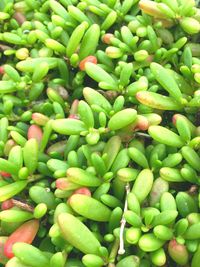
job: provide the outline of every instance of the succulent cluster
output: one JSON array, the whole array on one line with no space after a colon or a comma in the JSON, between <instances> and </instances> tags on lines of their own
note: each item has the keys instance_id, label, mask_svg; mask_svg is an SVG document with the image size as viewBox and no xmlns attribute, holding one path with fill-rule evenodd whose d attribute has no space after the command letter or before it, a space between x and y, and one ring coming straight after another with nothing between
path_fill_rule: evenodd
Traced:
<instances>
[{"instance_id":1,"label":"succulent cluster","mask_svg":"<svg viewBox=\"0 0 200 267\"><path fill-rule=\"evenodd\" d=\"M102 0L0 0L0 188L0 265L8 267L153 267L159 266L168 267L182 266L187 267L200 267L200 261L200 49L200 9L197 1L191 0Z\"/></svg>"}]
</instances>

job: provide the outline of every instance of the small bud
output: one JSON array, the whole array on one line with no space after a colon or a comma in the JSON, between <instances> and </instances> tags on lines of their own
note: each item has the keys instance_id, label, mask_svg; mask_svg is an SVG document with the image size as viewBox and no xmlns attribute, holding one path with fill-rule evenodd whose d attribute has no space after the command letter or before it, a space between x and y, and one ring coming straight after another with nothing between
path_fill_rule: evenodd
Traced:
<instances>
[{"instance_id":1,"label":"small bud","mask_svg":"<svg viewBox=\"0 0 200 267\"><path fill-rule=\"evenodd\" d=\"M181 244L178 244L176 240L174 239L169 242L168 249L169 254L172 259L177 263L182 266L183 265L187 264L189 255L188 256L188 252L185 246Z\"/></svg>"},{"instance_id":2,"label":"small bud","mask_svg":"<svg viewBox=\"0 0 200 267\"><path fill-rule=\"evenodd\" d=\"M8 178L12 175L9 173L4 171L0 171L0 175L4 177L4 178Z\"/></svg>"},{"instance_id":3,"label":"small bud","mask_svg":"<svg viewBox=\"0 0 200 267\"><path fill-rule=\"evenodd\" d=\"M89 196L91 196L91 192L87 187L84 187L80 188L76 190L75 190L73 194L81 194Z\"/></svg>"},{"instance_id":4,"label":"small bud","mask_svg":"<svg viewBox=\"0 0 200 267\"><path fill-rule=\"evenodd\" d=\"M24 60L28 58L29 56L29 50L26 48L22 48L17 50L15 56L16 54L16 57L20 60Z\"/></svg>"},{"instance_id":5,"label":"small bud","mask_svg":"<svg viewBox=\"0 0 200 267\"><path fill-rule=\"evenodd\" d=\"M190 213L187 217L187 219L190 225L199 223L200 221L200 214L198 213Z\"/></svg>"},{"instance_id":6,"label":"small bud","mask_svg":"<svg viewBox=\"0 0 200 267\"><path fill-rule=\"evenodd\" d=\"M200 73L200 65L198 64L193 64L191 68L191 71L194 73Z\"/></svg>"},{"instance_id":7,"label":"small bud","mask_svg":"<svg viewBox=\"0 0 200 267\"><path fill-rule=\"evenodd\" d=\"M114 35L109 33L105 33L107 34L103 35L102 40L103 43L107 44L111 44L111 40L110 39L114 37Z\"/></svg>"},{"instance_id":8,"label":"small bud","mask_svg":"<svg viewBox=\"0 0 200 267\"><path fill-rule=\"evenodd\" d=\"M79 101L78 99L75 99L72 104L71 107L70 111L70 115L76 115L78 113L78 109Z\"/></svg>"},{"instance_id":9,"label":"small bud","mask_svg":"<svg viewBox=\"0 0 200 267\"><path fill-rule=\"evenodd\" d=\"M0 75L3 75L5 73L4 68L3 66L0 66Z\"/></svg>"},{"instance_id":10,"label":"small bud","mask_svg":"<svg viewBox=\"0 0 200 267\"><path fill-rule=\"evenodd\" d=\"M137 29L141 26L141 23L137 20L133 20L128 24L128 28L132 31L130 32L136 33Z\"/></svg>"},{"instance_id":11,"label":"small bud","mask_svg":"<svg viewBox=\"0 0 200 267\"><path fill-rule=\"evenodd\" d=\"M79 188L79 186L71 182L66 178L64 177L65 178L60 178L56 180L56 188L62 190L73 190Z\"/></svg>"},{"instance_id":12,"label":"small bud","mask_svg":"<svg viewBox=\"0 0 200 267\"><path fill-rule=\"evenodd\" d=\"M141 62L147 59L149 55L147 51L145 50L140 50L134 53L134 59L139 62Z\"/></svg>"},{"instance_id":13,"label":"small bud","mask_svg":"<svg viewBox=\"0 0 200 267\"><path fill-rule=\"evenodd\" d=\"M76 114L70 114L68 117L68 118L75 119L79 120L79 116Z\"/></svg>"},{"instance_id":14,"label":"small bud","mask_svg":"<svg viewBox=\"0 0 200 267\"><path fill-rule=\"evenodd\" d=\"M106 50L106 54L111 58L120 58L123 54L120 48L109 46L111 47L107 47Z\"/></svg>"},{"instance_id":15,"label":"small bud","mask_svg":"<svg viewBox=\"0 0 200 267\"><path fill-rule=\"evenodd\" d=\"M143 116L147 118L149 126L153 125L157 125L161 123L162 119L163 118L159 115L155 113L151 113L147 114L143 114Z\"/></svg>"},{"instance_id":16,"label":"small bud","mask_svg":"<svg viewBox=\"0 0 200 267\"><path fill-rule=\"evenodd\" d=\"M172 119L172 123L175 125L176 125L176 121L179 116L179 114L174 114L176 115L173 115Z\"/></svg>"},{"instance_id":17,"label":"small bud","mask_svg":"<svg viewBox=\"0 0 200 267\"><path fill-rule=\"evenodd\" d=\"M184 17L186 18L182 18L180 21L180 24L183 30L189 34L195 34L199 33L200 29L200 23L195 19L191 17Z\"/></svg>"},{"instance_id":18,"label":"small bud","mask_svg":"<svg viewBox=\"0 0 200 267\"><path fill-rule=\"evenodd\" d=\"M49 48L59 53L61 53L65 54L66 49L64 45L63 45L57 41L53 39L49 38L45 40L45 44L47 47L48 48Z\"/></svg>"},{"instance_id":19,"label":"small bud","mask_svg":"<svg viewBox=\"0 0 200 267\"><path fill-rule=\"evenodd\" d=\"M148 129L149 125L149 121L148 123L147 117L146 119L144 116L140 115L138 115L137 118L137 120L135 128L136 129L144 131Z\"/></svg>"},{"instance_id":20,"label":"small bud","mask_svg":"<svg viewBox=\"0 0 200 267\"><path fill-rule=\"evenodd\" d=\"M165 252L163 248L161 248L156 251L152 252L150 256L151 258L152 263L156 265L157 266L164 266L164 265L166 262L166 256Z\"/></svg>"},{"instance_id":21,"label":"small bud","mask_svg":"<svg viewBox=\"0 0 200 267\"><path fill-rule=\"evenodd\" d=\"M195 73L194 76L195 81L198 83L200 83L200 73Z\"/></svg>"},{"instance_id":22,"label":"small bud","mask_svg":"<svg viewBox=\"0 0 200 267\"><path fill-rule=\"evenodd\" d=\"M90 62L94 64L97 64L97 58L94 56L89 56L85 58L81 61L80 60L79 66L80 70L84 71L85 69L85 64L88 62Z\"/></svg>"},{"instance_id":23,"label":"small bud","mask_svg":"<svg viewBox=\"0 0 200 267\"><path fill-rule=\"evenodd\" d=\"M26 18L24 14L20 12L15 12L13 16L13 17L21 26L26 20Z\"/></svg>"},{"instance_id":24,"label":"small bud","mask_svg":"<svg viewBox=\"0 0 200 267\"><path fill-rule=\"evenodd\" d=\"M31 125L28 130L27 137L28 135L28 140L32 138L35 138L39 144L41 142L43 135L43 133L40 127L36 125Z\"/></svg>"},{"instance_id":25,"label":"small bud","mask_svg":"<svg viewBox=\"0 0 200 267\"><path fill-rule=\"evenodd\" d=\"M56 180L56 187L57 189L66 190L68 186L68 185L70 182L65 178L60 178Z\"/></svg>"},{"instance_id":26,"label":"small bud","mask_svg":"<svg viewBox=\"0 0 200 267\"><path fill-rule=\"evenodd\" d=\"M76 53L75 53L71 55L70 59L70 63L73 67L77 67L79 63L79 55Z\"/></svg>"},{"instance_id":27,"label":"small bud","mask_svg":"<svg viewBox=\"0 0 200 267\"><path fill-rule=\"evenodd\" d=\"M12 148L13 147L16 145L15 141L13 139L9 139L5 144L4 148L4 152L5 156L8 156L10 151Z\"/></svg>"},{"instance_id":28,"label":"small bud","mask_svg":"<svg viewBox=\"0 0 200 267\"><path fill-rule=\"evenodd\" d=\"M137 244L141 236L141 232L140 228L130 227L131 228L127 229L126 233L125 231L126 241L130 244Z\"/></svg>"},{"instance_id":29,"label":"small bud","mask_svg":"<svg viewBox=\"0 0 200 267\"><path fill-rule=\"evenodd\" d=\"M33 113L32 116L33 121L38 125L43 126L48 122L49 118L46 116L40 113Z\"/></svg>"},{"instance_id":30,"label":"small bud","mask_svg":"<svg viewBox=\"0 0 200 267\"><path fill-rule=\"evenodd\" d=\"M6 210L12 208L14 205L12 199L8 199L8 200L3 201L1 205L1 209L4 210Z\"/></svg>"},{"instance_id":31,"label":"small bud","mask_svg":"<svg viewBox=\"0 0 200 267\"><path fill-rule=\"evenodd\" d=\"M147 36L147 28L145 26L141 26L137 28L139 29L136 30L136 34L137 36L142 38L143 37Z\"/></svg>"}]
</instances>

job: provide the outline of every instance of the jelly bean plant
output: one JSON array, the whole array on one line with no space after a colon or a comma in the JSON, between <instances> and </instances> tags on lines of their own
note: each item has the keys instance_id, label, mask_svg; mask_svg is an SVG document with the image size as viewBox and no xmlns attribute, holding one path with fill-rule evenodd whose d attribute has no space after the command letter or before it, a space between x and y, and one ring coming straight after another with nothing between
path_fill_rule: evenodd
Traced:
<instances>
[{"instance_id":1,"label":"jelly bean plant","mask_svg":"<svg viewBox=\"0 0 200 267\"><path fill-rule=\"evenodd\" d=\"M200 59L200 12L199 1L189 0L51 0L0 0L0 211L0 266L11 267L173 267L200 267Z\"/></svg>"}]
</instances>

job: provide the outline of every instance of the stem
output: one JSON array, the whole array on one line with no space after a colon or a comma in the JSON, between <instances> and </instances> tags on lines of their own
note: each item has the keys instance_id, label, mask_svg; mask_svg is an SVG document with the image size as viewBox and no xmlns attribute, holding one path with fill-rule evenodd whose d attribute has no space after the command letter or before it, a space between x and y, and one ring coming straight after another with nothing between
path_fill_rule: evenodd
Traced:
<instances>
[{"instance_id":1,"label":"stem","mask_svg":"<svg viewBox=\"0 0 200 267\"><path fill-rule=\"evenodd\" d=\"M28 183L36 181L41 179L44 178L44 175L38 174L34 175L32 175L28 177Z\"/></svg>"},{"instance_id":2,"label":"stem","mask_svg":"<svg viewBox=\"0 0 200 267\"><path fill-rule=\"evenodd\" d=\"M140 136L147 138L151 138L151 136L147 134L140 132L136 132L135 135Z\"/></svg>"},{"instance_id":3,"label":"stem","mask_svg":"<svg viewBox=\"0 0 200 267\"><path fill-rule=\"evenodd\" d=\"M127 211L128 205L127 197L130 192L130 186L128 182L125 188L126 188L126 198L124 207L123 216L121 221L120 234L120 244L118 252L119 255L123 255L125 252L124 245L124 241L123 236L126 223L126 221L124 217L124 213Z\"/></svg>"},{"instance_id":4,"label":"stem","mask_svg":"<svg viewBox=\"0 0 200 267\"><path fill-rule=\"evenodd\" d=\"M34 211L34 208L28 204L21 201L20 201L13 199L12 200L12 201L15 206L27 211L32 212Z\"/></svg>"},{"instance_id":5,"label":"stem","mask_svg":"<svg viewBox=\"0 0 200 267\"><path fill-rule=\"evenodd\" d=\"M111 264L115 262L115 259L118 251L119 245L119 240L120 239L116 238L111 250L109 257L109 264ZM111 265L108 266L110 267L113 265L109 266Z\"/></svg>"},{"instance_id":6,"label":"stem","mask_svg":"<svg viewBox=\"0 0 200 267\"><path fill-rule=\"evenodd\" d=\"M0 45L0 50L4 51L7 50L12 49L12 47L1 44Z\"/></svg>"}]
</instances>

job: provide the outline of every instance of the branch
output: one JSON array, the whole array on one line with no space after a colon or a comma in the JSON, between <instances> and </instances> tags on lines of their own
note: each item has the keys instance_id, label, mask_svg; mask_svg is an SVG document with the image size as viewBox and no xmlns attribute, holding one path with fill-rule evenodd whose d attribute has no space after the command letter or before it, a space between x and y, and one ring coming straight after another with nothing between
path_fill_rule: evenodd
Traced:
<instances>
[{"instance_id":1,"label":"branch","mask_svg":"<svg viewBox=\"0 0 200 267\"><path fill-rule=\"evenodd\" d=\"M129 183L127 183L126 188L126 198L124 207L123 216L121 221L120 234L120 243L118 253L119 255L123 255L125 253L124 244L124 239L123 239L125 224L126 226L126 221L124 217L124 214L127 210L128 206L127 197L130 192L130 187Z\"/></svg>"}]
</instances>

